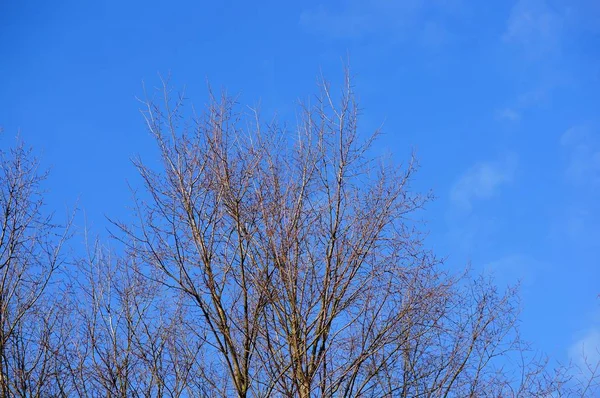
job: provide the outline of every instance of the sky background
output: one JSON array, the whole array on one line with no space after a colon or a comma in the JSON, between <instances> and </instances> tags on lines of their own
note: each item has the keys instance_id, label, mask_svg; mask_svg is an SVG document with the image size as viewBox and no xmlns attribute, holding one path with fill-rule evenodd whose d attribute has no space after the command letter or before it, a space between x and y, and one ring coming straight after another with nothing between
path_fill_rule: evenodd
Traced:
<instances>
[{"instance_id":1,"label":"sky background","mask_svg":"<svg viewBox=\"0 0 600 398\"><path fill-rule=\"evenodd\" d=\"M579 361L581 352L600 360L600 239L600 2L596 0L530 0L508 1L422 0L357 0L324 2L244 1L100 1L0 1L0 124L4 129L0 148L8 148L18 133L40 156L43 166L52 168L46 184L48 207L60 214L78 204L93 232L103 234L109 224L104 217L126 219L132 195L128 185L140 186L130 159L137 154L150 161L157 154L139 111L144 82L149 91L160 83L159 74L170 74L173 87L182 88L198 108L207 101L206 81L239 96L240 103L261 106L262 114L294 122L296 102L317 92L317 78L321 73L335 84L342 79L344 62L349 58L363 115L362 127L367 133L382 124L384 133L375 150L391 151L399 162L415 149L422 166L413 186L420 191L432 190L437 198L423 215L429 232L428 244L455 270L469 263L476 272L494 273L501 285L522 280L523 336L561 362Z\"/></svg>"}]
</instances>

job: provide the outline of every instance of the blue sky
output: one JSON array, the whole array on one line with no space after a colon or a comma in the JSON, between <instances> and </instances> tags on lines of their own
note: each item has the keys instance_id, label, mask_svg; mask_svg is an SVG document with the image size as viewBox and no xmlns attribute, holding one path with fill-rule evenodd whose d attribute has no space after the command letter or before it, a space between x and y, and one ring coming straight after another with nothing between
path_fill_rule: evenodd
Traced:
<instances>
[{"instance_id":1,"label":"blue sky","mask_svg":"<svg viewBox=\"0 0 600 398\"><path fill-rule=\"evenodd\" d=\"M561 361L578 360L583 345L590 358L599 357L594 349L600 345L600 207L600 2L593 0L528 0L487 2L458 0L354 0L329 2L187 2L122 1L0 2L0 125L5 129L0 145L9 146L17 133L34 148L52 173L47 184L49 207L61 212L78 201L93 229L101 233L108 224L103 216L126 218L131 195L127 183L138 184L130 158L137 154L148 159L155 155L151 137L146 132L136 96L143 96L142 81L150 88L159 83L158 74L171 74L174 87L186 87L187 96L199 107L206 102L206 82L240 96L241 103L261 104L262 113L294 121L294 104L316 92L318 74L340 82L344 60L349 58L363 112L362 127L369 131L384 123L384 134L376 149L391 152L401 161L415 148L422 166L414 188L433 191L438 199L424 213L430 233L428 242L450 267L460 268L469 262L477 272L493 272L501 285L523 280L523 333L539 347Z\"/></svg>"}]
</instances>

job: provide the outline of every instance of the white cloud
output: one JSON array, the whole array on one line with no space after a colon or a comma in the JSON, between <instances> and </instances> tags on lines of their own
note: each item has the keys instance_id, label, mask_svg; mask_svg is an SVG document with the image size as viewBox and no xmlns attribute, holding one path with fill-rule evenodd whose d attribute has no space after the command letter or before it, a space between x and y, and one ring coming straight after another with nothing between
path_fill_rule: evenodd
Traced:
<instances>
[{"instance_id":1,"label":"white cloud","mask_svg":"<svg viewBox=\"0 0 600 398\"><path fill-rule=\"evenodd\" d=\"M548 6L544 0L518 0L512 9L508 20L506 30L503 36L505 42L519 46L529 57L536 57L556 52L560 50L562 30L563 30L563 18L561 14L554 9Z\"/></svg>"},{"instance_id":2,"label":"white cloud","mask_svg":"<svg viewBox=\"0 0 600 398\"><path fill-rule=\"evenodd\" d=\"M600 143L595 140L590 128L585 126L578 126L568 129L561 137L560 142L567 152L568 162L565 172L567 179L573 184L591 187L595 187L600 185Z\"/></svg>"},{"instance_id":3,"label":"white cloud","mask_svg":"<svg viewBox=\"0 0 600 398\"><path fill-rule=\"evenodd\" d=\"M315 8L306 9L301 13L299 22L302 27L317 34L333 39L355 39L377 34L392 40L402 37L413 36L417 41L426 46L438 46L449 38L449 34L439 20L432 20L426 11L434 8L437 14L450 14L461 8L458 0L405 0L401 1L393 0L346 0L334 7L326 1Z\"/></svg>"},{"instance_id":4,"label":"white cloud","mask_svg":"<svg viewBox=\"0 0 600 398\"><path fill-rule=\"evenodd\" d=\"M569 348L569 356L575 365L583 370L587 369L589 365L594 365L600 362L600 329L590 329Z\"/></svg>"},{"instance_id":5,"label":"white cloud","mask_svg":"<svg viewBox=\"0 0 600 398\"><path fill-rule=\"evenodd\" d=\"M538 107L549 101L551 98L552 90L564 83L557 76L553 76L553 79L546 81L539 81L534 88L528 90L523 92L516 97L509 106L496 111L496 118L500 120L505 120L515 122L521 120L522 116L526 114L529 109Z\"/></svg>"},{"instance_id":6,"label":"white cloud","mask_svg":"<svg viewBox=\"0 0 600 398\"><path fill-rule=\"evenodd\" d=\"M516 110L511 108L505 108L496 111L496 115L497 119L510 121L511 122L515 122L519 121L521 117L520 113Z\"/></svg>"},{"instance_id":7,"label":"white cloud","mask_svg":"<svg viewBox=\"0 0 600 398\"><path fill-rule=\"evenodd\" d=\"M521 117L525 117L528 110L541 105L551 99L554 91L561 86L568 85L575 77L563 61L564 49L572 38L573 28L577 24L569 18L570 4L565 0L518 0L511 9L501 41L507 51L506 58L509 65L514 65L515 69L508 67L518 75L514 78L527 83L509 104L509 108L514 109ZM523 68L524 63L528 66Z\"/></svg>"},{"instance_id":8,"label":"white cloud","mask_svg":"<svg viewBox=\"0 0 600 398\"><path fill-rule=\"evenodd\" d=\"M371 0L361 1L352 0L341 3L336 9L320 4L317 8L304 10L300 17L300 24L308 29L335 39L356 38L392 28L399 28L408 21L410 17L414 15L422 5L422 1L416 0L401 2L382 0Z\"/></svg>"},{"instance_id":9,"label":"white cloud","mask_svg":"<svg viewBox=\"0 0 600 398\"><path fill-rule=\"evenodd\" d=\"M533 283L539 270L543 268L547 270L549 266L545 266L538 261L524 254L515 254L506 256L494 261L487 263L484 267L485 272L493 275L498 283L502 285L512 285L518 282L520 282L527 286Z\"/></svg>"},{"instance_id":10,"label":"white cloud","mask_svg":"<svg viewBox=\"0 0 600 398\"><path fill-rule=\"evenodd\" d=\"M477 251L484 251L493 246L494 237L498 230L498 221L492 217L482 217L481 215L473 214L456 213L455 211L450 211L446 214L446 218L449 228L446 236L451 244L454 251L464 254L469 258Z\"/></svg>"},{"instance_id":11,"label":"white cloud","mask_svg":"<svg viewBox=\"0 0 600 398\"><path fill-rule=\"evenodd\" d=\"M575 190L571 200L566 202L563 206L557 208L550 225L549 236L555 244L561 246L567 250L576 251L581 254L588 253L596 253L600 248L600 243L597 238L600 234L600 216L596 210L598 199L592 194L587 193L583 194L579 190Z\"/></svg>"},{"instance_id":12,"label":"white cloud","mask_svg":"<svg viewBox=\"0 0 600 398\"><path fill-rule=\"evenodd\" d=\"M474 201L477 200L488 199L496 195L500 187L505 184L512 182L517 168L517 157L513 154L509 154L497 161L484 162L477 164L463 174L457 181L452 188L450 194L450 198L453 203L463 209L470 210Z\"/></svg>"},{"instance_id":13,"label":"white cloud","mask_svg":"<svg viewBox=\"0 0 600 398\"><path fill-rule=\"evenodd\" d=\"M592 151L588 148L580 148L574 152L571 161L566 171L566 174L569 179L579 184L585 184L589 183L590 185L594 186L600 183L600 151Z\"/></svg>"},{"instance_id":14,"label":"white cloud","mask_svg":"<svg viewBox=\"0 0 600 398\"><path fill-rule=\"evenodd\" d=\"M589 129L585 127L581 126L575 126L570 128L566 131L562 135L560 139L560 143L562 146L569 147L575 146L588 141L590 138Z\"/></svg>"},{"instance_id":15,"label":"white cloud","mask_svg":"<svg viewBox=\"0 0 600 398\"><path fill-rule=\"evenodd\" d=\"M303 11L300 17L300 24L308 29L312 30L319 34L323 34L335 39L348 38L356 38L368 33L374 28L371 16L352 10L352 9L335 12L330 11L321 4L315 9Z\"/></svg>"}]
</instances>

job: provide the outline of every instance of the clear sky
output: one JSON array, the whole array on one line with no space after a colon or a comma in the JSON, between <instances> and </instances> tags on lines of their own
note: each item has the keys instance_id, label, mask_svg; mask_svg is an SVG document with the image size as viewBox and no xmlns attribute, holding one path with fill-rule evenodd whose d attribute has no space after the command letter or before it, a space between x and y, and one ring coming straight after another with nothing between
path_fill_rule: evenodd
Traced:
<instances>
[{"instance_id":1,"label":"clear sky","mask_svg":"<svg viewBox=\"0 0 600 398\"><path fill-rule=\"evenodd\" d=\"M427 243L456 270L470 261L476 272L493 272L501 284L523 280L523 333L540 349L563 361L576 358L582 344L590 357L600 345L600 37L600 2L596 0L555 0L482 1L450 0L354 0L338 2L238 1L5 1L0 1L0 125L5 129L0 146L10 146L17 131L53 171L47 185L49 206L60 212L78 202L96 233L108 226L104 216L126 218L131 195L127 183L138 184L129 158L137 154L149 159L156 154L139 112L143 81L148 88L159 84L158 74L171 74L174 87L186 87L187 96L199 107L206 102L206 82L240 96L241 103L261 104L262 113L294 121L294 104L316 92L316 80L320 72L335 83L341 79L344 60L349 58L364 116L362 126L366 131L384 123L384 135L378 145L403 160L415 147L422 166L414 187L421 190L432 189L437 198L424 215L430 235Z\"/></svg>"}]
</instances>

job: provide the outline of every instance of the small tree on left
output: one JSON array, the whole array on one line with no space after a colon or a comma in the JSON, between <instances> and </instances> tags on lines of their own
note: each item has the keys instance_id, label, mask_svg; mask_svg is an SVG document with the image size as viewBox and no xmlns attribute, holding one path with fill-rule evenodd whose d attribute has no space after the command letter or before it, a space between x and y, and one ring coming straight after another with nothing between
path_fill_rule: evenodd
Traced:
<instances>
[{"instance_id":1,"label":"small tree on left","mask_svg":"<svg viewBox=\"0 0 600 398\"><path fill-rule=\"evenodd\" d=\"M63 261L62 250L69 231L68 224L61 226L54 223L51 215L44 214L44 199L41 184L47 173L39 171L39 163L24 144L19 140L15 146L6 150L0 149L0 395L4 397L34 397L60 395L60 365L56 360L53 343L62 318L60 306L53 305L60 293L52 284Z\"/></svg>"}]
</instances>

